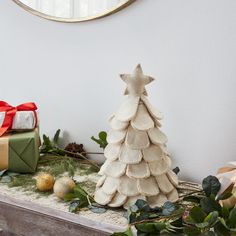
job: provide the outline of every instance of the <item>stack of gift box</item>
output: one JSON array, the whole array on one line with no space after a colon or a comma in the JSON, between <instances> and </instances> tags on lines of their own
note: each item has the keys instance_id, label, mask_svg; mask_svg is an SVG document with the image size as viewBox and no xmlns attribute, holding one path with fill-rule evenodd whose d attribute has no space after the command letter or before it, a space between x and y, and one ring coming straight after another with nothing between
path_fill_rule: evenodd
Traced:
<instances>
[{"instance_id":1,"label":"stack of gift box","mask_svg":"<svg viewBox=\"0 0 236 236\"><path fill-rule=\"evenodd\" d=\"M12 172L23 173L34 173L36 170L39 157L39 144L40 146L39 130L37 112L37 106L33 103L27 103L14 107L3 101L0 101L0 170L7 170Z\"/></svg>"}]
</instances>

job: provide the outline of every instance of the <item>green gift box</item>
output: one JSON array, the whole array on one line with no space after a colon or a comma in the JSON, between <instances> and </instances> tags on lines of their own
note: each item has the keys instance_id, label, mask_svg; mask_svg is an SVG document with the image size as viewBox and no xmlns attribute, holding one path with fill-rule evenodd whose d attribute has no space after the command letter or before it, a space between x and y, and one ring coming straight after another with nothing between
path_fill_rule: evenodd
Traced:
<instances>
[{"instance_id":1,"label":"green gift box","mask_svg":"<svg viewBox=\"0 0 236 236\"><path fill-rule=\"evenodd\" d=\"M6 169L12 172L23 173L34 173L36 170L39 157L39 147L40 141L39 136L38 129L34 129L36 130L30 132L16 133L11 133L7 135L0 137L0 170Z\"/></svg>"}]
</instances>

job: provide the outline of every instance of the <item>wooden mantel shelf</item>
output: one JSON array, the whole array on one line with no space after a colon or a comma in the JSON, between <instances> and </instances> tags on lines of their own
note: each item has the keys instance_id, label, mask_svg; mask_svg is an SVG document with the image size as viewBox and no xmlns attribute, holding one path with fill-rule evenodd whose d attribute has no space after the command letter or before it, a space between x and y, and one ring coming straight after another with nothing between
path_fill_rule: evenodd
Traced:
<instances>
[{"instance_id":1,"label":"wooden mantel shelf","mask_svg":"<svg viewBox=\"0 0 236 236\"><path fill-rule=\"evenodd\" d=\"M88 218L84 216L78 214L74 214L36 204L32 202L14 198L10 196L6 196L6 194L0 193L0 229L1 227L0 235L3 236L49 236L98 236L109 235L113 232L124 231L124 227L119 227L119 226L97 221Z\"/></svg>"}]
</instances>

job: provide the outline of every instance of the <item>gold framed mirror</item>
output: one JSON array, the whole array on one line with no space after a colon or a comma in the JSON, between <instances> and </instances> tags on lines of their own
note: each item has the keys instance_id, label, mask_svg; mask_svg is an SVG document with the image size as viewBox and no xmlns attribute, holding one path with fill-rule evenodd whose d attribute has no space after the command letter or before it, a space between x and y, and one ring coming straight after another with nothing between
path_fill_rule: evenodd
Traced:
<instances>
[{"instance_id":1,"label":"gold framed mirror","mask_svg":"<svg viewBox=\"0 0 236 236\"><path fill-rule=\"evenodd\" d=\"M55 21L71 23L69 22L80 22L92 20L104 17L112 14L117 12L126 7L132 3L137 0L12 0L17 4L24 9L29 12L40 17Z\"/></svg>"}]
</instances>

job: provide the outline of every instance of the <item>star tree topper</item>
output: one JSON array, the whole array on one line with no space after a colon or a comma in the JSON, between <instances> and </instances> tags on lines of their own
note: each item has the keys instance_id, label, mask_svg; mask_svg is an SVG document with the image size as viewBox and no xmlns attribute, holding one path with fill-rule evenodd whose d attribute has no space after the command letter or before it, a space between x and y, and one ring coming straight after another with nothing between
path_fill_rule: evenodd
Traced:
<instances>
[{"instance_id":1,"label":"star tree topper","mask_svg":"<svg viewBox=\"0 0 236 236\"><path fill-rule=\"evenodd\" d=\"M124 95L138 96L145 95L147 96L147 92L145 88L146 85L150 83L155 79L151 77L143 74L143 72L142 68L140 64L138 64L133 73L134 74L121 74L120 76L123 81L127 84L127 87L124 93Z\"/></svg>"}]
</instances>

